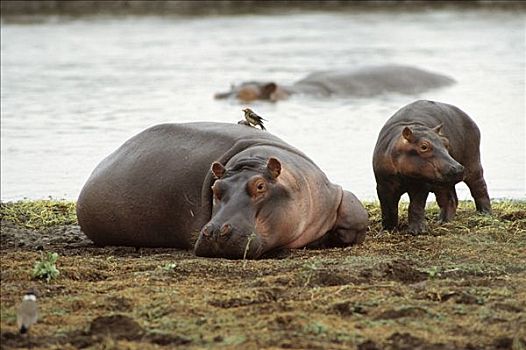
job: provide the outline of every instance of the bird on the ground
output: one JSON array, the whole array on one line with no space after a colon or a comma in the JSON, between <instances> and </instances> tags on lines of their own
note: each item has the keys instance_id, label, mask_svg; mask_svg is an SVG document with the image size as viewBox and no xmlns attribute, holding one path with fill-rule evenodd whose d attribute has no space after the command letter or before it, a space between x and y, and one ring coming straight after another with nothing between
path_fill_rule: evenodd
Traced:
<instances>
[{"instance_id":1,"label":"bird on the ground","mask_svg":"<svg viewBox=\"0 0 526 350\"><path fill-rule=\"evenodd\" d=\"M254 112L249 108L248 108L243 109L243 110L245 118L249 123L255 127L256 126L260 126L261 130L266 130L263 124L263 121L267 121L267 120L261 117Z\"/></svg>"},{"instance_id":2,"label":"bird on the ground","mask_svg":"<svg viewBox=\"0 0 526 350\"><path fill-rule=\"evenodd\" d=\"M38 306L36 302L36 296L34 290L29 290L24 296L22 302L19 306L17 312L17 323L20 333L23 334L28 333L29 329L33 324L37 322L38 316Z\"/></svg>"}]
</instances>

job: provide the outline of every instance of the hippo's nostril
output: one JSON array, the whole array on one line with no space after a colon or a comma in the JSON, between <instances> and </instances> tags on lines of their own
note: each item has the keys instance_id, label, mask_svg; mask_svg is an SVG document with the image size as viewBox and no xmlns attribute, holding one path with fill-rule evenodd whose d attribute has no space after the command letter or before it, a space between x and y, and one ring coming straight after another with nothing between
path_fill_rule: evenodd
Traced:
<instances>
[{"instance_id":1,"label":"hippo's nostril","mask_svg":"<svg viewBox=\"0 0 526 350\"><path fill-rule=\"evenodd\" d=\"M205 226L202 230L202 233L203 235L208 237L209 235L210 237L211 231L209 226Z\"/></svg>"},{"instance_id":2,"label":"hippo's nostril","mask_svg":"<svg viewBox=\"0 0 526 350\"><path fill-rule=\"evenodd\" d=\"M451 175L457 175L463 173L464 169L464 168L461 164L454 166L451 167L450 172Z\"/></svg>"},{"instance_id":3,"label":"hippo's nostril","mask_svg":"<svg viewBox=\"0 0 526 350\"><path fill-rule=\"evenodd\" d=\"M223 236L224 236L230 233L232 229L231 225L229 224L225 224L221 227L220 231L220 235Z\"/></svg>"}]
</instances>

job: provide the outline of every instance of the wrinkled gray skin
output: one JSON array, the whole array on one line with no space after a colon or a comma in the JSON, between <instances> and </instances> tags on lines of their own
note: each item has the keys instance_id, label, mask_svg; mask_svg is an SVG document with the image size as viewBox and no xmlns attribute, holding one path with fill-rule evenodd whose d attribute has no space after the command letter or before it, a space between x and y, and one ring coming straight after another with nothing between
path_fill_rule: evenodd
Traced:
<instances>
[{"instance_id":1,"label":"wrinkled gray skin","mask_svg":"<svg viewBox=\"0 0 526 350\"><path fill-rule=\"evenodd\" d=\"M265 82L251 81L232 86L230 91L216 94L215 99L236 98L245 102L256 100L263 100L276 101L288 98L291 94L306 94L320 96L329 96L334 95L364 97L370 97L386 93L415 94L431 89L450 85L455 82L452 78L413 67L400 65L385 65L381 66L370 66L344 70L314 72L290 86L280 85L273 82Z\"/></svg>"},{"instance_id":2,"label":"wrinkled gray skin","mask_svg":"<svg viewBox=\"0 0 526 350\"><path fill-rule=\"evenodd\" d=\"M377 184L377 191L381 206L383 227L389 231L398 227L398 205L401 195L408 192L410 200L408 215L409 221L408 232L418 234L426 231L425 206L429 192L434 192L440 209L439 219L443 222L449 221L454 217L458 203L455 184L463 180L468 186L475 201L477 211L491 214L491 206L480 160L480 133L478 127L470 117L455 106L437 102L422 100L410 104L397 111L386 123L380 132L373 156L373 167Z\"/></svg>"},{"instance_id":3,"label":"wrinkled gray skin","mask_svg":"<svg viewBox=\"0 0 526 350\"><path fill-rule=\"evenodd\" d=\"M354 195L330 183L322 171L301 152L269 133L244 125L216 123L158 124L134 136L100 163L94 171L82 190L77 203L78 220L83 232L98 245L121 245L141 247L175 247L194 250L198 256L234 258L257 258L266 252L281 248L299 248L311 243L317 247L349 245L363 242L367 226L367 213Z\"/></svg>"}]
</instances>

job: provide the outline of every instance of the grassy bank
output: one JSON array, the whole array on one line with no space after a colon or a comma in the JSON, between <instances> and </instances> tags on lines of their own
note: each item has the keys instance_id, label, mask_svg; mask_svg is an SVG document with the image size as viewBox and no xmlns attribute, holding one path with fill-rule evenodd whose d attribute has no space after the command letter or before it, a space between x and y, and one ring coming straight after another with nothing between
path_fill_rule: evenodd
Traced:
<instances>
[{"instance_id":1,"label":"grassy bank","mask_svg":"<svg viewBox=\"0 0 526 350\"><path fill-rule=\"evenodd\" d=\"M380 211L377 203L366 204L371 219L370 234L362 246L342 249L289 251L273 258L254 261L235 261L197 258L189 252L168 249L98 248L55 240L41 245L45 251L54 251L60 255L55 265L61 274L49 281L32 279L32 269L42 254L28 246L5 245L5 235L60 236L67 230L76 229L74 204L69 202L31 201L2 204L1 339L4 348L27 347L27 342L16 334L16 306L26 288L35 287L40 295L41 319L32 330L34 346L45 349L84 348L171 348L175 345L191 348L215 348L404 349L526 349L526 201L493 202L494 216L477 215L471 202L462 202L454 222L439 226L435 220L439 209L433 204L427 209L430 234L415 237L401 233L380 234Z\"/></svg>"},{"instance_id":2,"label":"grassy bank","mask_svg":"<svg viewBox=\"0 0 526 350\"><path fill-rule=\"evenodd\" d=\"M474 212L473 202L467 201L460 201L458 214L453 222L441 227L435 223L440 208L434 203L429 203L426 214L431 225L431 231L439 232L452 229L460 230L483 229L504 230L510 232L516 232L524 229L526 217L526 200L499 200L492 203L494 211L494 216L479 215ZM24 200L12 202L0 202L0 215L1 219L22 227L33 229L39 229L61 225L77 225L75 202L70 201L49 199L50 200ZM378 202L364 202L370 217L370 229L373 234L380 230L381 214ZM401 222L407 221L407 202L402 202L400 208Z\"/></svg>"}]
</instances>

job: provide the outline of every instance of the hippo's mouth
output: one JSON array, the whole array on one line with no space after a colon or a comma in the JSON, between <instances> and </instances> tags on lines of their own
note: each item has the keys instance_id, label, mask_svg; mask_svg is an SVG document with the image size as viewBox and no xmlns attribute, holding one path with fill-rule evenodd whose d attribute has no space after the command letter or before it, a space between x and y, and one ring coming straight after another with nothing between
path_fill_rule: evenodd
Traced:
<instances>
[{"instance_id":1,"label":"hippo's mouth","mask_svg":"<svg viewBox=\"0 0 526 350\"><path fill-rule=\"evenodd\" d=\"M207 234L202 231L194 247L194 252L196 256L212 258L241 259L256 259L264 253L263 245L257 233L253 232L246 234L235 234L226 236Z\"/></svg>"},{"instance_id":2,"label":"hippo's mouth","mask_svg":"<svg viewBox=\"0 0 526 350\"><path fill-rule=\"evenodd\" d=\"M453 185L458 183L462 181L464 177L464 171L460 172L444 174L439 177L434 181L432 181L432 183L437 184L448 184Z\"/></svg>"},{"instance_id":3,"label":"hippo's mouth","mask_svg":"<svg viewBox=\"0 0 526 350\"><path fill-rule=\"evenodd\" d=\"M454 184L456 184L462 181L463 179L463 174L459 174L457 175L453 175L449 177L447 182Z\"/></svg>"}]
</instances>

